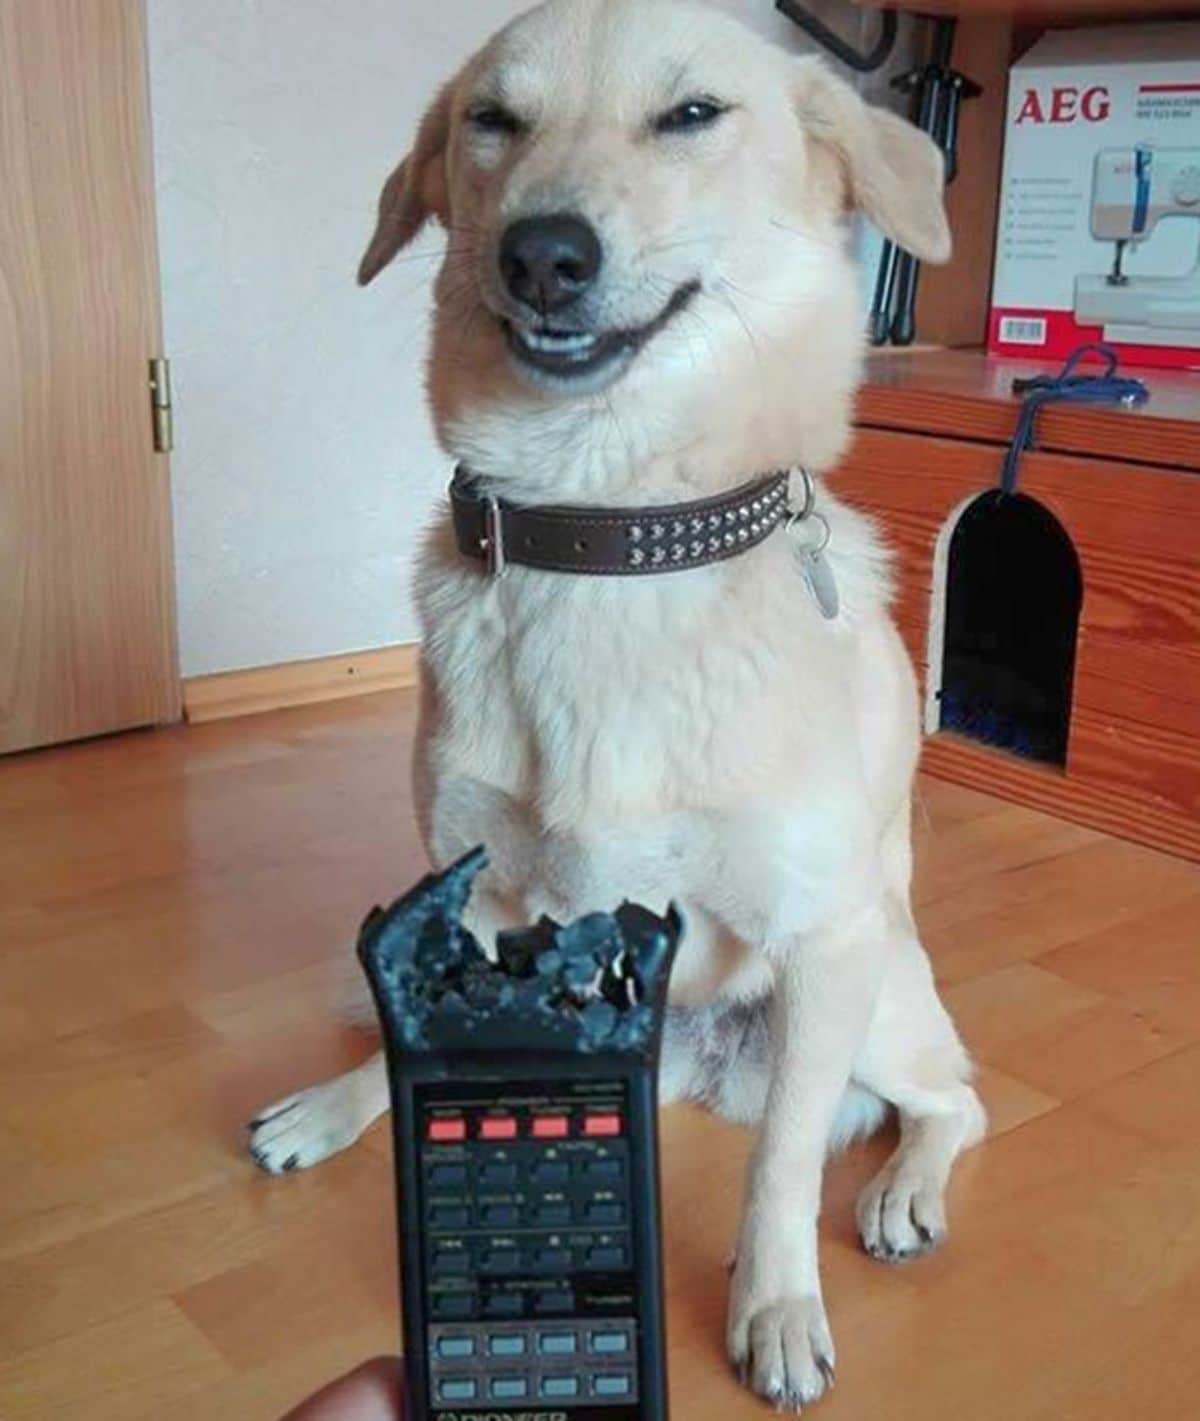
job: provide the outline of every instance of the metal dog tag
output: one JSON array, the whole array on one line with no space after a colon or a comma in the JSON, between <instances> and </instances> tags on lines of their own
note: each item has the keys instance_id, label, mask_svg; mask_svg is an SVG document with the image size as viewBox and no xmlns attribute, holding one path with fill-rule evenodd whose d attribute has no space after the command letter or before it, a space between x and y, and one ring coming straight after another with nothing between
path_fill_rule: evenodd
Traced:
<instances>
[{"instance_id":1,"label":"metal dog tag","mask_svg":"<svg viewBox=\"0 0 1200 1421\"><path fill-rule=\"evenodd\" d=\"M823 617L828 620L836 619L840 610L840 598L837 583L831 565L822 550L797 549L797 556L805 582Z\"/></svg>"},{"instance_id":2,"label":"metal dog tag","mask_svg":"<svg viewBox=\"0 0 1200 1421\"><path fill-rule=\"evenodd\" d=\"M792 538L798 566L807 587L823 617L828 620L836 619L840 610L840 598L836 580L832 567L825 555L830 539L830 529L827 520L819 513L812 511L811 500L806 503L806 511L793 517L787 525L788 535Z\"/></svg>"}]
</instances>

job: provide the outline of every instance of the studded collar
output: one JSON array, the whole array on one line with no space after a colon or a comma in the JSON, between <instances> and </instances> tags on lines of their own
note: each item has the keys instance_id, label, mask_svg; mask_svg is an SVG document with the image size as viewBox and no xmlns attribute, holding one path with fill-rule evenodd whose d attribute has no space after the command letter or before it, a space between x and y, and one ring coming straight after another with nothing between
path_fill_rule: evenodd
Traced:
<instances>
[{"instance_id":1,"label":"studded collar","mask_svg":"<svg viewBox=\"0 0 1200 1421\"><path fill-rule=\"evenodd\" d=\"M460 466L449 489L458 549L463 555L484 562L492 575L501 575L511 563L547 571L606 576L641 576L688 570L734 557L760 544L788 519L788 471L780 471L762 476L727 493L687 503L641 508L606 508L559 506L518 506L484 494L472 473Z\"/></svg>"}]
</instances>

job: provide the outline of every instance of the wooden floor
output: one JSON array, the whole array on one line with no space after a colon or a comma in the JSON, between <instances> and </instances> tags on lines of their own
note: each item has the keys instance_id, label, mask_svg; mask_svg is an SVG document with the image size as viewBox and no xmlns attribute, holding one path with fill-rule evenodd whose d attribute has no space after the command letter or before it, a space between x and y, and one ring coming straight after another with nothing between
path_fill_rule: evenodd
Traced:
<instances>
[{"instance_id":1,"label":"wooden floor","mask_svg":"<svg viewBox=\"0 0 1200 1421\"><path fill-rule=\"evenodd\" d=\"M94 743L0 763L0 1415L7 1421L269 1420L322 1379L376 1351L394 1348L397 1333L388 1135L378 1126L360 1147L307 1174L268 1180L242 1154L242 1124L262 1103L360 1059L365 1043L328 1011L330 989L364 909L412 880L421 865L404 786L413 705L399 694ZM863 1146L831 1166L823 1225L826 1292L839 1352L839 1387L819 1413L830 1421L1093 1421L1098 1415L1152 1421L1200 1416L1200 869L970 792L926 782L919 826L918 912L946 994L981 1064L993 1138L961 1164L952 1192L952 1240L938 1256L894 1271L857 1250L851 1204L887 1143ZM728 1376L721 1348L725 1274L749 1136L690 1109L671 1109L663 1120L674 1413L678 1421L734 1421L766 1415Z\"/></svg>"}]
</instances>

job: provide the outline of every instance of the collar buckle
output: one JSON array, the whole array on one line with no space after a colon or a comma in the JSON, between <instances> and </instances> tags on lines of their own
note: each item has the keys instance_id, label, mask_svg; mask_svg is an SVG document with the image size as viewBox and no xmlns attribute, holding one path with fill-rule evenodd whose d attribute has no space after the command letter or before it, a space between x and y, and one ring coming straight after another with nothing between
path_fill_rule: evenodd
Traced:
<instances>
[{"instance_id":1,"label":"collar buckle","mask_svg":"<svg viewBox=\"0 0 1200 1421\"><path fill-rule=\"evenodd\" d=\"M502 512L498 499L492 495L484 498L484 535L480 543L484 552L489 576L496 579L502 578L507 572L508 564L505 550Z\"/></svg>"}]
</instances>

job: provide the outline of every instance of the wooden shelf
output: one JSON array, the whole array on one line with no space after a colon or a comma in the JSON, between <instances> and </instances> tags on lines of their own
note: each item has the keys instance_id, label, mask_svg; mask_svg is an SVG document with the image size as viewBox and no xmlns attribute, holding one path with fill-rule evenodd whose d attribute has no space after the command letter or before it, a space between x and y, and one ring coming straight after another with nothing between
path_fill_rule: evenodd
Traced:
<instances>
[{"instance_id":1,"label":"wooden shelf","mask_svg":"<svg viewBox=\"0 0 1200 1421\"><path fill-rule=\"evenodd\" d=\"M1013 377L1056 372L1062 365L990 356L978 351L913 351L871 355L858 405L858 422L861 426L924 433L933 429L948 436L992 443L1008 442L1012 438L1021 402L1011 391ZM1119 448L1124 460L1200 471L1200 382L1194 374L1122 367L1122 372L1144 380L1152 394L1147 405L1134 409L1111 406L1048 406L1038 417L1038 447L1047 451L1104 457Z\"/></svg>"},{"instance_id":2,"label":"wooden shelf","mask_svg":"<svg viewBox=\"0 0 1200 1421\"><path fill-rule=\"evenodd\" d=\"M1200 380L1179 372L1137 370L1152 392L1143 408L1049 405L1040 413L1036 448L1022 459L1019 490L1052 514L1079 556L1084 592L1077 633L1069 745L1065 770L1051 770L945 732L926 740L924 765L932 773L1200 860L1200 642ZM870 359L859 403L856 438L842 465L830 475L833 489L878 519L896 556L895 622L926 685L927 726L933 727L942 666L935 610L943 606L949 542L959 512L996 483L1021 403L1011 392L1012 378L1061 367L964 351L888 352Z\"/></svg>"},{"instance_id":3,"label":"wooden shelf","mask_svg":"<svg viewBox=\"0 0 1200 1421\"><path fill-rule=\"evenodd\" d=\"M924 745L927 771L1200 861L1200 660L1196 653L1200 614L1200 379L1193 373L1121 366L1148 386L1151 399L1141 407L1051 404L1039 412L1033 450L1021 461L1020 490L1053 517L1078 556L1084 593L1077 629L1066 766L1052 770L948 732L932 733ZM1200 17L1200 3L1147 0L915 0L901 8L960 16L953 62L983 86L983 97L963 107L958 178L946 192L956 251L948 266L922 269L916 328L927 347L872 353L858 400L856 441L830 480L835 491L877 518L896 554L896 625L925 684L927 729L940 725L943 613L958 516L996 483L1023 404L1012 388L1014 377L1058 373L1063 362L989 356L981 348L986 340L1009 65L1046 28L1110 21Z\"/></svg>"},{"instance_id":4,"label":"wooden shelf","mask_svg":"<svg viewBox=\"0 0 1200 1421\"><path fill-rule=\"evenodd\" d=\"M1149 19L1194 17L1200 13L1200 3L1182 3L1178 0L911 0L891 7L923 14L957 15L962 17L1007 16L1050 24L1067 21L1073 24L1088 20L1107 21L1119 20L1132 22ZM884 8L891 5L891 0L855 0L865 8Z\"/></svg>"}]
</instances>

